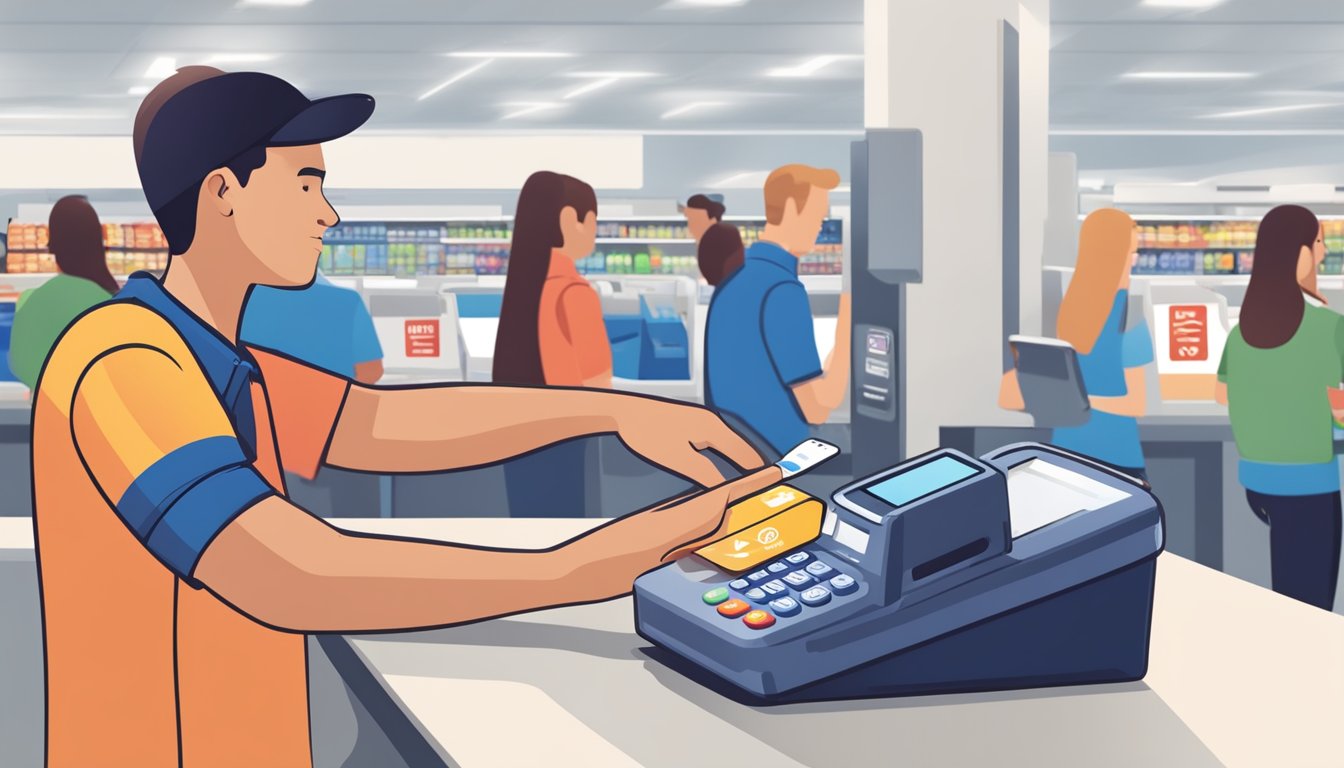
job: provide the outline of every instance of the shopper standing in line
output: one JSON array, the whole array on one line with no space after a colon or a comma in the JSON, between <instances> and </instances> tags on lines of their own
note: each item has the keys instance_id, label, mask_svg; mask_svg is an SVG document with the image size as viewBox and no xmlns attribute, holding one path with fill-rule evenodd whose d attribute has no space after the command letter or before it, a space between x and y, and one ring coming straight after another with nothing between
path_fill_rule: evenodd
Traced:
<instances>
[{"instance_id":1,"label":"shopper standing in line","mask_svg":"<svg viewBox=\"0 0 1344 768\"><path fill-rule=\"evenodd\" d=\"M1091 405L1089 420L1080 426L1054 429L1051 442L1060 447L1095 458L1131 476L1147 481L1137 419L1146 413L1147 391L1144 367L1154 361L1152 337L1145 321L1126 324L1131 269L1137 258L1138 229L1130 215L1116 209L1100 209L1088 215L1081 228L1077 264L1059 311L1058 337L1074 346ZM1004 374L1000 392L1000 407L1013 410L1025 409L1015 368Z\"/></svg>"},{"instance_id":2,"label":"shopper standing in line","mask_svg":"<svg viewBox=\"0 0 1344 768\"><path fill-rule=\"evenodd\" d=\"M746 251L743 266L714 292L707 318L705 348L705 390L707 402L725 417L748 427L780 456L808 436L811 426L821 425L844 400L849 387L851 323L850 295L841 294L833 349L824 367L818 355L810 301L798 274L799 261L813 249L829 207L829 191L840 184L837 171L796 164L776 168L766 180L763 193L767 223L760 239Z\"/></svg>"},{"instance_id":3,"label":"shopper standing in line","mask_svg":"<svg viewBox=\"0 0 1344 768\"><path fill-rule=\"evenodd\" d=\"M716 195L697 194L690 197L685 204L678 207L686 218L690 235L698 244L708 228L722 221L726 208L722 202L722 196Z\"/></svg>"},{"instance_id":4,"label":"shopper standing in line","mask_svg":"<svg viewBox=\"0 0 1344 768\"><path fill-rule=\"evenodd\" d=\"M739 232L735 226L729 224L717 223L709 227L700 239L697 250L697 260L702 275L710 286L719 286L740 269L744 262L745 255L743 243Z\"/></svg>"},{"instance_id":5,"label":"shopper standing in line","mask_svg":"<svg viewBox=\"0 0 1344 768\"><path fill-rule=\"evenodd\" d=\"M528 178L520 193L516 209L508 270L493 361L493 382L511 385L611 388L612 355L598 294L578 272L575 263L591 254L596 242L597 202L594 189L577 178L541 170ZM581 516L590 511L587 478L597 472L597 448L590 440L559 445L504 465L511 515L532 517Z\"/></svg>"},{"instance_id":6,"label":"shopper standing in line","mask_svg":"<svg viewBox=\"0 0 1344 768\"><path fill-rule=\"evenodd\" d=\"M306 363L362 384L376 384L383 375L383 353L369 311L357 291L334 285L319 271L310 285L297 289L257 286L250 295L244 311L241 339L248 344L288 354Z\"/></svg>"},{"instance_id":7,"label":"shopper standing in line","mask_svg":"<svg viewBox=\"0 0 1344 768\"><path fill-rule=\"evenodd\" d=\"M102 229L97 213L84 196L73 195L62 198L55 203L49 216L49 248L55 257L59 273L43 284L20 295L13 324L9 354L10 367L19 380L31 389L35 389L42 368L52 348L63 331L79 315L117 293L120 287L108 269Z\"/></svg>"},{"instance_id":8,"label":"shopper standing in line","mask_svg":"<svg viewBox=\"0 0 1344 768\"><path fill-rule=\"evenodd\" d=\"M1253 513L1270 528L1272 584L1274 591L1330 611L1333 607L1341 552L1341 501L1339 466L1333 450L1330 392L1344 382L1344 317L1305 301L1301 278L1316 268L1325 256L1323 230L1315 215L1300 206L1280 206L1270 211L1261 222L1257 236L1252 273L1237 326L1228 337L1219 368L1216 400L1227 405L1240 457L1239 475ZM1344 410L1335 410L1334 417L1344 416Z\"/></svg>"}]
</instances>

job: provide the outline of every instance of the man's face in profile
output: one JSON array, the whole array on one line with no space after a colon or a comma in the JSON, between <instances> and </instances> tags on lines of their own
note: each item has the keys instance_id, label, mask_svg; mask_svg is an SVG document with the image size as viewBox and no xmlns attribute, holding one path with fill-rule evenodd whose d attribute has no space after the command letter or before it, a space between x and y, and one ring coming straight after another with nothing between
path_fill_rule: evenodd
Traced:
<instances>
[{"instance_id":1,"label":"man's face in profile","mask_svg":"<svg viewBox=\"0 0 1344 768\"><path fill-rule=\"evenodd\" d=\"M339 221L338 215L325 197L323 189L325 166L320 145L267 148L266 164L252 173L246 185L233 191L234 217L239 237L247 249L257 261L259 269L257 280L261 284L289 287L308 285L314 277L326 230Z\"/></svg>"},{"instance_id":2,"label":"man's face in profile","mask_svg":"<svg viewBox=\"0 0 1344 768\"><path fill-rule=\"evenodd\" d=\"M705 231L715 222L710 216L708 211L698 208L686 207L683 212L687 220L690 233L692 237L698 243Z\"/></svg>"}]
</instances>

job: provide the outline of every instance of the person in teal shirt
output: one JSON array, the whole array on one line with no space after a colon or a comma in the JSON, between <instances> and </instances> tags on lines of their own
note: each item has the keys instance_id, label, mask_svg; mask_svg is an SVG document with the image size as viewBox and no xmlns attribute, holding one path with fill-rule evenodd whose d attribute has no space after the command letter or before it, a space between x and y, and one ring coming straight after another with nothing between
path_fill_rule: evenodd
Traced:
<instances>
[{"instance_id":1,"label":"person in teal shirt","mask_svg":"<svg viewBox=\"0 0 1344 768\"><path fill-rule=\"evenodd\" d=\"M1147 480L1137 418L1146 412L1146 383L1144 367L1154 361L1152 338L1145 321L1126 323L1131 268L1135 261L1138 239L1136 224L1128 214L1115 209L1102 209L1089 214L1080 231L1078 262L1061 306L1057 325L1059 338L1073 345L1092 408L1088 420L1080 426L1054 429L1051 441L1054 445L1098 460L1138 479ZM1005 374L999 402L1004 408L1024 408L1014 369Z\"/></svg>"},{"instance_id":2,"label":"person in teal shirt","mask_svg":"<svg viewBox=\"0 0 1344 768\"><path fill-rule=\"evenodd\" d=\"M31 389L35 389L44 364L57 340L71 322L86 311L108 299L120 289L107 267L102 228L97 213L84 196L65 196L55 203L49 217L49 248L55 258L59 273L38 287L21 293L16 306L8 356L9 366L16 378Z\"/></svg>"},{"instance_id":3,"label":"person in teal shirt","mask_svg":"<svg viewBox=\"0 0 1344 768\"><path fill-rule=\"evenodd\" d=\"M1332 402L1344 377L1344 316L1306 302L1302 290L1325 256L1324 234L1316 215L1299 206L1278 206L1266 215L1258 229L1253 268L1237 327L1230 334L1220 361L1216 399L1229 406L1229 415L1240 458L1239 477L1253 513L1269 527L1272 587L1274 591L1329 611L1334 605L1341 551L1341 490L1339 465L1334 452L1332 418L1344 415L1344 403Z\"/></svg>"}]
</instances>

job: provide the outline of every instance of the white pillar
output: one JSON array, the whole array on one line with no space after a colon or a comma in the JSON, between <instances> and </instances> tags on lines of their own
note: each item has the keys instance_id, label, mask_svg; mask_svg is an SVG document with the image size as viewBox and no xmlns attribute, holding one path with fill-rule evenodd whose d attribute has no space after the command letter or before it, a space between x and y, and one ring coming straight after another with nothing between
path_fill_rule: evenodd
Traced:
<instances>
[{"instance_id":1,"label":"white pillar","mask_svg":"<svg viewBox=\"0 0 1344 768\"><path fill-rule=\"evenodd\" d=\"M1020 301L1023 333L1040 329L1040 274L1046 213L1048 112L1049 0L865 0L865 122L868 127L917 128L924 133L924 282L908 287L906 311L906 449L910 456L937 447L939 426L986 424L1003 419L996 402L1003 357L1002 312L1002 125L1000 22L1005 20L1018 30L1020 45Z\"/></svg>"}]
</instances>

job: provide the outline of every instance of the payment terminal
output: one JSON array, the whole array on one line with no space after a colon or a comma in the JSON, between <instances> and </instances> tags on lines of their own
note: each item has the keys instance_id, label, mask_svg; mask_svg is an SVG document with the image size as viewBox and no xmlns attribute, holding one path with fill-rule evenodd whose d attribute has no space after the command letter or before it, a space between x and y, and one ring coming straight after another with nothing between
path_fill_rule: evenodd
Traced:
<instances>
[{"instance_id":1,"label":"payment terminal","mask_svg":"<svg viewBox=\"0 0 1344 768\"><path fill-rule=\"evenodd\" d=\"M1018 444L976 459L946 448L913 459L837 489L814 541L774 554L747 573L734 572L695 554L643 575L634 583L637 632L664 650L653 654L674 668L734 698L760 704L947 692L961 692L1136 680L1146 673L1156 555L1164 548L1163 512L1145 484L1083 457L1043 444Z\"/></svg>"}]
</instances>

